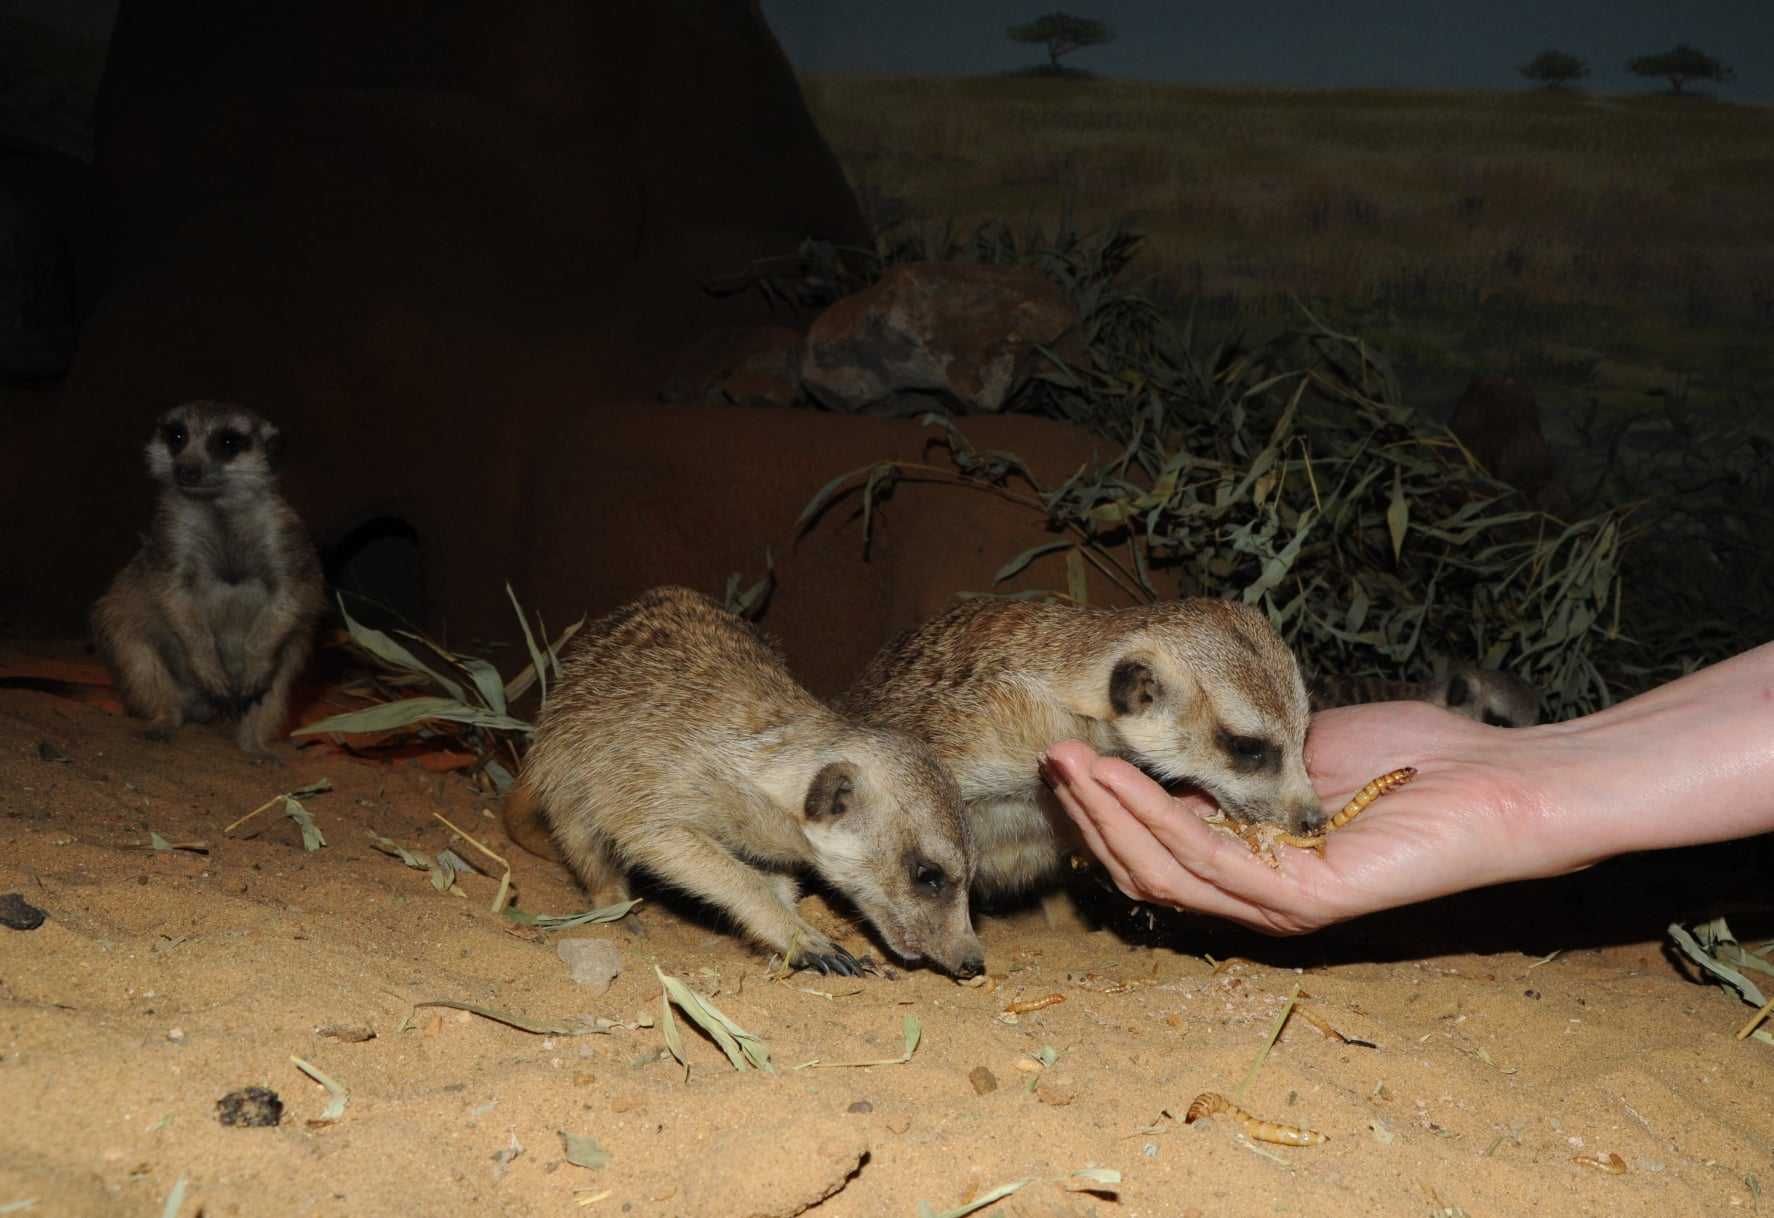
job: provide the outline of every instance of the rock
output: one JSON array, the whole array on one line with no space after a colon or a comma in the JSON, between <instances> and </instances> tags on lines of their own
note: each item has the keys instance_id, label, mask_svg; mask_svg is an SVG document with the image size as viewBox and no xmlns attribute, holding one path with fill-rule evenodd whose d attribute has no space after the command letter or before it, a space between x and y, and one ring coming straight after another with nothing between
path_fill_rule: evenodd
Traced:
<instances>
[{"instance_id":1,"label":"rock","mask_svg":"<svg viewBox=\"0 0 1774 1218\"><path fill-rule=\"evenodd\" d=\"M605 993L621 970L620 952L612 942L599 938L572 938L560 940L557 944L557 955L568 967L571 979L576 983L588 987L594 996Z\"/></svg>"},{"instance_id":2,"label":"rock","mask_svg":"<svg viewBox=\"0 0 1774 1218\"><path fill-rule=\"evenodd\" d=\"M846 1112L850 1114L868 1114L873 1112L874 1108L871 1102L865 1099L860 1099L852 1103L847 1107Z\"/></svg>"},{"instance_id":3,"label":"rock","mask_svg":"<svg viewBox=\"0 0 1774 1218\"><path fill-rule=\"evenodd\" d=\"M1538 404L1531 389L1511 376L1474 375L1456 405L1448 427L1489 474L1521 491L1530 504L1544 506L1556 472L1551 451L1543 432Z\"/></svg>"},{"instance_id":4,"label":"rock","mask_svg":"<svg viewBox=\"0 0 1774 1218\"><path fill-rule=\"evenodd\" d=\"M283 1113L283 1102L274 1091L259 1086L250 1086L227 1094L217 1101L217 1118L224 1126L259 1127L277 1126Z\"/></svg>"},{"instance_id":5,"label":"rock","mask_svg":"<svg viewBox=\"0 0 1774 1218\"><path fill-rule=\"evenodd\" d=\"M783 325L760 325L747 327L727 327L709 333L683 352L676 362L676 373L661 394L663 401L676 403L793 406L801 396L800 373L803 337L799 331Z\"/></svg>"},{"instance_id":6,"label":"rock","mask_svg":"<svg viewBox=\"0 0 1774 1218\"><path fill-rule=\"evenodd\" d=\"M39 928L47 918L44 911L30 904L18 892L10 892L0 896L0 924L19 931L30 931Z\"/></svg>"},{"instance_id":7,"label":"rock","mask_svg":"<svg viewBox=\"0 0 1774 1218\"><path fill-rule=\"evenodd\" d=\"M1057 286L1034 268L948 263L919 263L893 267L872 287L836 302L815 320L808 334L801 372L806 389L831 409L859 413L906 391L939 391L967 411L997 412L1038 368L1037 344L1053 344L1077 324L1078 316Z\"/></svg>"},{"instance_id":8,"label":"rock","mask_svg":"<svg viewBox=\"0 0 1774 1218\"><path fill-rule=\"evenodd\" d=\"M970 1083L977 1094L982 1096L996 1090L999 1084L993 1072L983 1064L970 1070L968 1077Z\"/></svg>"}]
</instances>

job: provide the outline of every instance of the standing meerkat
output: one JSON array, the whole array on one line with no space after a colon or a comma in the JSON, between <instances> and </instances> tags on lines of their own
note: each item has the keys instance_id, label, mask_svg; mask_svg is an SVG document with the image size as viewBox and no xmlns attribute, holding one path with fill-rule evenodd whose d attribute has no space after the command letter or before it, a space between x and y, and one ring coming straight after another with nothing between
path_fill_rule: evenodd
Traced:
<instances>
[{"instance_id":1,"label":"standing meerkat","mask_svg":"<svg viewBox=\"0 0 1774 1218\"><path fill-rule=\"evenodd\" d=\"M1473 663L1456 663L1432 680L1417 683L1376 678L1326 677L1314 684L1314 703L1321 708L1389 701L1423 701L1491 726L1518 728L1535 725L1539 720L1538 694L1531 684L1510 672L1483 668Z\"/></svg>"},{"instance_id":2,"label":"standing meerkat","mask_svg":"<svg viewBox=\"0 0 1774 1218\"><path fill-rule=\"evenodd\" d=\"M954 775L968 806L977 859L977 884L984 894L1008 894L1035 887L1052 874L1081 840L1038 773L1041 754L1059 740L1082 739L1101 752L1129 758L1164 781L1186 781L1217 799L1223 814L1239 822L1279 824L1298 834L1317 830L1323 816L1302 757L1309 716L1308 695L1294 656L1261 612L1241 604L1201 598L1119 610L990 598L969 599L886 646L838 704L847 713L927 739Z\"/></svg>"},{"instance_id":3,"label":"standing meerkat","mask_svg":"<svg viewBox=\"0 0 1774 1218\"><path fill-rule=\"evenodd\" d=\"M314 631L325 604L321 562L298 516L277 492L272 463L281 441L277 427L250 410L226 403L195 401L173 407L160 417L145 451L149 472L161 488L155 514L139 550L95 605L91 618L97 645L130 714L150 720L149 737L166 740L183 722L237 716L239 747L264 758L285 727L291 686L312 653Z\"/></svg>"},{"instance_id":4,"label":"standing meerkat","mask_svg":"<svg viewBox=\"0 0 1774 1218\"><path fill-rule=\"evenodd\" d=\"M970 918L971 849L958 791L927 749L904 733L851 722L816 699L790 676L780 656L747 622L688 588L656 589L587 627L576 640L542 714L505 816L508 826L539 808L562 851L598 904L627 897L626 873L637 867L723 911L754 939L798 965L853 975L864 965L798 915L794 869L808 868L852 900L907 963L926 958L953 975L971 978L984 970L983 952Z\"/></svg>"}]
</instances>

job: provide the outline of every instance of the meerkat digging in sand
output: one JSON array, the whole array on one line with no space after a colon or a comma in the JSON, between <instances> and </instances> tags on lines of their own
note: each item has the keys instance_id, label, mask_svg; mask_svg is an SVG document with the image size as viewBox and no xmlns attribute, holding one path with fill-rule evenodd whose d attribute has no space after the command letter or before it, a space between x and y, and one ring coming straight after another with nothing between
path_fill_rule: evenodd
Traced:
<instances>
[{"instance_id":1,"label":"meerkat digging in sand","mask_svg":"<svg viewBox=\"0 0 1774 1218\"><path fill-rule=\"evenodd\" d=\"M957 977L975 977L985 966L969 913L970 843L957 788L924 746L902 732L852 722L818 701L790 676L776 652L743 620L687 588L657 589L587 627L571 645L562 678L545 708L505 815L509 826L538 806L567 859L599 903L626 896L626 872L637 867L729 914L751 937L797 964L852 975L863 964L799 917L793 868L807 867L856 903L893 951L909 962L926 958Z\"/></svg>"}]
</instances>

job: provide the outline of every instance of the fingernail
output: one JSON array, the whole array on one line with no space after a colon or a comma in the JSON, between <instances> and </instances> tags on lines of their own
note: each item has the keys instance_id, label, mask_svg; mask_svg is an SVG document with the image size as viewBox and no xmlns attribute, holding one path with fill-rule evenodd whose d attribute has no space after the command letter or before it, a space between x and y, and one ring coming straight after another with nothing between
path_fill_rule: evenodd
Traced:
<instances>
[{"instance_id":1,"label":"fingernail","mask_svg":"<svg viewBox=\"0 0 1774 1218\"><path fill-rule=\"evenodd\" d=\"M1044 751L1038 758L1037 764L1038 774L1042 781L1051 788L1059 781L1060 777L1057 772L1057 767Z\"/></svg>"}]
</instances>

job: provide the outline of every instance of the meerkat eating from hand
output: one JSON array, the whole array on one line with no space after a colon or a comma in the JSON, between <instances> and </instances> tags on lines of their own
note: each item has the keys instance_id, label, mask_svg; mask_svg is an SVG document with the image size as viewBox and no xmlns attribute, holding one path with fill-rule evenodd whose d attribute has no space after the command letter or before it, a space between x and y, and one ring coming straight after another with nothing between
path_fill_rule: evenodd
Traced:
<instances>
[{"instance_id":1,"label":"meerkat eating from hand","mask_svg":"<svg viewBox=\"0 0 1774 1218\"><path fill-rule=\"evenodd\" d=\"M246 752L265 757L285 726L292 684L311 655L314 632L325 603L320 560L298 516L277 492L273 461L281 440L277 427L248 409L225 403L198 401L175 406L159 418L146 449L148 469L161 489L152 523L140 549L93 608L95 640L130 714L150 720L149 736L166 740L183 722L238 716L237 742Z\"/></svg>"},{"instance_id":2,"label":"meerkat eating from hand","mask_svg":"<svg viewBox=\"0 0 1774 1218\"><path fill-rule=\"evenodd\" d=\"M1201 598L1119 610L979 597L965 601L885 647L840 701L839 708L866 721L904 730L927 741L956 778L968 807L977 860L976 884L983 894L1010 894L1038 886L1082 843L1038 773L1041 755L1059 740L1078 739L1138 764L1162 781L1184 781L1216 799L1224 816L1238 823L1271 823L1296 833L1314 833L1323 819L1302 755L1309 717L1307 692L1295 657L1261 612L1242 604Z\"/></svg>"},{"instance_id":3,"label":"meerkat eating from hand","mask_svg":"<svg viewBox=\"0 0 1774 1218\"><path fill-rule=\"evenodd\" d=\"M1473 663L1455 663L1432 680L1416 683L1382 678L1325 678L1314 684L1314 702L1322 708L1390 701L1424 701L1486 725L1517 728L1535 725L1539 719L1538 694L1532 685L1515 674L1500 670L1483 668Z\"/></svg>"},{"instance_id":4,"label":"meerkat eating from hand","mask_svg":"<svg viewBox=\"0 0 1774 1218\"><path fill-rule=\"evenodd\" d=\"M619 609L579 633L541 716L505 815L508 826L538 807L564 854L599 904L627 897L626 872L639 868L727 913L754 939L797 965L852 975L864 964L800 918L793 869L808 868L854 902L894 952L908 962L926 959L959 978L983 972L983 952L970 916L971 848L958 790L924 745L900 731L852 722L816 699L792 678L776 651L744 620L690 589L662 587Z\"/></svg>"}]
</instances>

